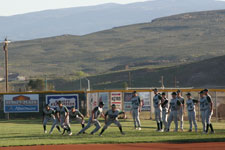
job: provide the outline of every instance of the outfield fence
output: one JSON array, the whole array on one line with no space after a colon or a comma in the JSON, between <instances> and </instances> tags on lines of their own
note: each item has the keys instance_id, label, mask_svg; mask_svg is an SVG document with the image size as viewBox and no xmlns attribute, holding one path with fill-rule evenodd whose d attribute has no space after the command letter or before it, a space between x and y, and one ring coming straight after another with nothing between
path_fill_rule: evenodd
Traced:
<instances>
[{"instance_id":1,"label":"outfield fence","mask_svg":"<svg viewBox=\"0 0 225 150\"><path fill-rule=\"evenodd\" d=\"M101 101L105 102L104 111L108 110L112 104L116 104L117 108L123 110L129 114L131 108L131 104L130 100L133 90L98 90L94 91L66 91L56 91L36 92L14 93L0 93L0 118L3 119L9 114L9 119L20 118L40 118L42 115L42 110L45 104L49 104L50 106L55 107L56 101L60 100L64 101L66 105L70 106L74 106L78 108L85 116L89 116L91 114L91 110L98 105L99 102ZM209 89L209 93L212 97L214 104L214 109L213 120L218 121L225 119L225 89ZM143 103L141 117L154 119L154 114L153 101L152 101L154 94L151 88L146 90L136 90L141 98ZM199 99L199 92L203 89L182 89L182 94L186 101L186 96L184 95L188 92L191 92L194 99ZM178 90L176 89L166 89L162 90L159 90L159 92L166 92L168 99L171 99L171 93ZM200 111L199 104L196 108L197 117L200 122ZM184 118L187 120L187 117Z\"/></svg>"}]
</instances>

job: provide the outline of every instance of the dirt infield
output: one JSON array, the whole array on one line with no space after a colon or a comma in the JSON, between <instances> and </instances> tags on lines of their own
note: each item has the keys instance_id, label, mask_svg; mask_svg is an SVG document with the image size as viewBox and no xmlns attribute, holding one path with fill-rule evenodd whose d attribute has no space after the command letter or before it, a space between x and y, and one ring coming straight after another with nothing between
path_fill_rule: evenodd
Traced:
<instances>
[{"instance_id":1,"label":"dirt infield","mask_svg":"<svg viewBox=\"0 0 225 150\"><path fill-rule=\"evenodd\" d=\"M82 144L76 145L55 145L35 146L30 146L12 147L0 147L0 150L80 150L78 149L85 150L131 150L175 150L179 149L186 150L195 150L193 149L200 150L220 150L225 149L225 142L220 142L216 143L196 143L180 144L154 143L146 144L148 143L142 144L86 144L80 145Z\"/></svg>"}]
</instances>

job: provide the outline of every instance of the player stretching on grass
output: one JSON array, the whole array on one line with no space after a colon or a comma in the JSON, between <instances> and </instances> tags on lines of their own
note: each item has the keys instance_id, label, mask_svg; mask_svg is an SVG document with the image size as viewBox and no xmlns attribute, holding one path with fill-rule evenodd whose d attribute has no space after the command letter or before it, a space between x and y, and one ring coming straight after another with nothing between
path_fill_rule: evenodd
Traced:
<instances>
[{"instance_id":1,"label":"player stretching on grass","mask_svg":"<svg viewBox=\"0 0 225 150\"><path fill-rule=\"evenodd\" d=\"M165 132L167 128L167 124L168 122L167 123L168 115L168 106L169 108L168 103L168 99L166 98L166 94L164 91L162 94L162 105L161 103L162 109L162 119L164 126L164 130Z\"/></svg>"},{"instance_id":2,"label":"player stretching on grass","mask_svg":"<svg viewBox=\"0 0 225 150\"><path fill-rule=\"evenodd\" d=\"M195 106L198 102L199 101L195 100L191 97L191 93L187 93L187 95L186 93L187 97L186 106L187 104L188 118L190 127L188 132L192 132L192 123L194 124L195 128L195 132L197 132L197 128L196 115Z\"/></svg>"},{"instance_id":3,"label":"player stretching on grass","mask_svg":"<svg viewBox=\"0 0 225 150\"><path fill-rule=\"evenodd\" d=\"M73 119L81 124L81 125L83 129L85 125L84 117L78 109L77 111L75 107L73 107L69 113L70 117L70 119Z\"/></svg>"},{"instance_id":4,"label":"player stretching on grass","mask_svg":"<svg viewBox=\"0 0 225 150\"><path fill-rule=\"evenodd\" d=\"M206 122L207 124L206 129L206 133L208 133L208 130L210 126L211 132L211 134L214 134L215 132L212 125L211 121L211 117L213 114L213 102L211 97L208 93L208 89L206 89L205 88L204 93L206 97L206 103L207 107L206 112L207 110L206 115Z\"/></svg>"},{"instance_id":5,"label":"player stretching on grass","mask_svg":"<svg viewBox=\"0 0 225 150\"><path fill-rule=\"evenodd\" d=\"M124 114L124 112L117 110L116 111L116 106L114 103L112 106L112 109L107 111L105 115L105 125L102 130L100 134L98 135L101 136L102 136L103 133L108 127L109 126L113 123L118 126L119 129L122 135L126 134L122 131L122 127L119 121L118 120L118 115L123 114Z\"/></svg>"},{"instance_id":6,"label":"player stretching on grass","mask_svg":"<svg viewBox=\"0 0 225 150\"><path fill-rule=\"evenodd\" d=\"M134 125L135 129L140 130L141 130L141 125L139 117L139 114L141 110L141 104L140 97L138 96L136 91L135 91L131 94L133 94L131 100L132 105L132 109L131 110L134 122Z\"/></svg>"},{"instance_id":7,"label":"player stretching on grass","mask_svg":"<svg viewBox=\"0 0 225 150\"><path fill-rule=\"evenodd\" d=\"M171 131L170 130L170 126L172 122L173 120L175 124L175 126L174 132L176 132L178 131L178 112L180 108L180 104L181 105L179 100L177 98L177 93L175 92L172 93L172 98L170 102L169 111L168 110L169 114L168 121L168 125L167 132Z\"/></svg>"},{"instance_id":8,"label":"player stretching on grass","mask_svg":"<svg viewBox=\"0 0 225 150\"><path fill-rule=\"evenodd\" d=\"M82 133L83 133L94 124L96 127L91 133L91 135L94 135L101 127L101 125L99 121L97 120L99 116L100 116L104 117L103 110L104 103L102 102L100 102L98 107L95 107L92 112L91 117L90 117L87 125L78 133L76 134L78 135Z\"/></svg>"},{"instance_id":9,"label":"player stretching on grass","mask_svg":"<svg viewBox=\"0 0 225 150\"><path fill-rule=\"evenodd\" d=\"M57 118L61 126L64 130L62 134L66 133L64 132L67 131L68 135L70 135L71 137L72 133L70 128L69 117L69 111L67 107L63 105L61 101L59 101L58 104L58 106L56 110Z\"/></svg>"},{"instance_id":10,"label":"player stretching on grass","mask_svg":"<svg viewBox=\"0 0 225 150\"><path fill-rule=\"evenodd\" d=\"M157 129L156 131L160 132L164 131L162 129L162 108L161 106L162 98L160 94L159 92L158 94L158 91L155 87L154 92L155 96L153 98L154 107L155 111L155 118L157 125Z\"/></svg>"},{"instance_id":11,"label":"player stretching on grass","mask_svg":"<svg viewBox=\"0 0 225 150\"><path fill-rule=\"evenodd\" d=\"M47 132L46 128L47 122L51 120L52 122L53 123L50 131L49 133L50 135L55 127L56 125L56 129L57 128L59 132L61 132L59 126L58 127L57 122L55 116L55 110L51 108L50 108L47 104L43 110L43 123L44 133L48 133Z\"/></svg>"}]
</instances>

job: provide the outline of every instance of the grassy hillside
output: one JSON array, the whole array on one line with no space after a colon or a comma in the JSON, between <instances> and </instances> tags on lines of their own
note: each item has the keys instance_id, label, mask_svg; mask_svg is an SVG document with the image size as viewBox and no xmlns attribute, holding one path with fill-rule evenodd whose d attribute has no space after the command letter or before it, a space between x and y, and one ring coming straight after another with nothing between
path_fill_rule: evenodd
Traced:
<instances>
[{"instance_id":1,"label":"grassy hillside","mask_svg":"<svg viewBox=\"0 0 225 150\"><path fill-rule=\"evenodd\" d=\"M176 85L180 87L211 88L225 88L225 79L224 81L225 73L225 56L221 56L214 58L205 60L193 63L180 65L176 66L157 68L151 69L153 68L147 68L137 69L125 71L121 71L104 74L93 76L88 77L90 80L92 89L120 89L124 88L124 83L127 83L129 85L129 73L130 71L131 87L160 87L162 83L159 83L161 76L164 76L164 83L165 87L175 87L175 76L178 82L180 83ZM56 90L78 90L80 87L80 81L72 81L58 80L50 81L55 84ZM84 78L82 81L82 87L87 89L87 82Z\"/></svg>"},{"instance_id":2,"label":"grassy hillside","mask_svg":"<svg viewBox=\"0 0 225 150\"><path fill-rule=\"evenodd\" d=\"M118 70L115 68L124 68L125 65L129 65L135 67L142 66L161 66L175 64L185 63L221 55L225 55L225 27L225 10L221 10L219 11L201 12L184 14L157 19L150 23L146 23L116 28L83 36L75 36L65 35L63 36L29 41L17 42L10 44L9 53L10 72L18 72L27 76L36 76L46 74L56 74L59 76L64 76L79 71L91 74L106 72L110 70ZM0 60L2 60L0 66L3 66L4 55L2 50L0 53ZM1 76L4 71L0 71Z\"/></svg>"}]
</instances>

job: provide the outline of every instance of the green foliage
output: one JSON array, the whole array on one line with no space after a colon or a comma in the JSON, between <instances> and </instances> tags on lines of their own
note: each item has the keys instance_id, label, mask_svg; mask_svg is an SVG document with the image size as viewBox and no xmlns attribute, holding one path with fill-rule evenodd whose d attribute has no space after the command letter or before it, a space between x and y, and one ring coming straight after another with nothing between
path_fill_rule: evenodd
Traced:
<instances>
[{"instance_id":1,"label":"green foliage","mask_svg":"<svg viewBox=\"0 0 225 150\"><path fill-rule=\"evenodd\" d=\"M28 84L28 86L31 90L38 91L43 91L45 88L45 82L43 80L37 79L35 80L30 80Z\"/></svg>"}]
</instances>

